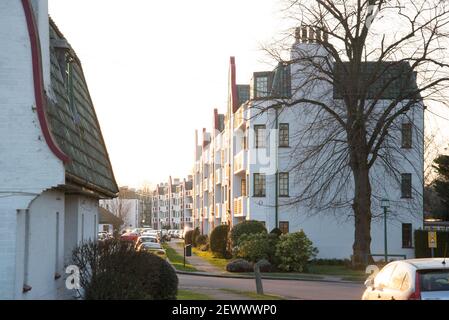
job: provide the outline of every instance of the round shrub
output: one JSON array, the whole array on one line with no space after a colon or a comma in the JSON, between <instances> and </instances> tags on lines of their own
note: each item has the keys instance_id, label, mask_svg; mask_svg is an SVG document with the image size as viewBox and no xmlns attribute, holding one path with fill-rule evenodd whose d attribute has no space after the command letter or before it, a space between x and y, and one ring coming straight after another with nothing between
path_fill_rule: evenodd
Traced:
<instances>
[{"instance_id":1,"label":"round shrub","mask_svg":"<svg viewBox=\"0 0 449 320\"><path fill-rule=\"evenodd\" d=\"M275 228L269 233L272 234L273 234L277 236L278 237L279 237L283 234L281 230L279 228Z\"/></svg>"},{"instance_id":2,"label":"round shrub","mask_svg":"<svg viewBox=\"0 0 449 320\"><path fill-rule=\"evenodd\" d=\"M251 272L253 271L253 267L251 263L243 259L237 259L230 262L226 265L226 270L229 272Z\"/></svg>"},{"instance_id":3,"label":"round shrub","mask_svg":"<svg viewBox=\"0 0 449 320\"><path fill-rule=\"evenodd\" d=\"M197 247L200 247L208 243L208 239L207 235L198 235L196 239L196 243Z\"/></svg>"},{"instance_id":4,"label":"round shrub","mask_svg":"<svg viewBox=\"0 0 449 320\"><path fill-rule=\"evenodd\" d=\"M273 265L267 260L265 259L261 259L263 260L259 260L257 263L259 266L259 270L262 272L271 272L275 271L275 269Z\"/></svg>"},{"instance_id":5,"label":"round shrub","mask_svg":"<svg viewBox=\"0 0 449 320\"><path fill-rule=\"evenodd\" d=\"M202 235L201 234L199 229L198 227L194 229L193 232L192 236L192 240L191 244L195 247L199 246L197 244L197 240L198 236Z\"/></svg>"},{"instance_id":6,"label":"round shrub","mask_svg":"<svg viewBox=\"0 0 449 320\"><path fill-rule=\"evenodd\" d=\"M312 241L308 239L305 233L301 229L301 231L293 233L282 235L276 246L275 255L279 262L278 268L284 271L290 271L303 272L308 261L315 257L318 251L313 245Z\"/></svg>"},{"instance_id":7,"label":"round shrub","mask_svg":"<svg viewBox=\"0 0 449 320\"><path fill-rule=\"evenodd\" d=\"M241 236L239 240L239 244L236 248L235 252L237 257L242 258L255 263L260 260L265 259L273 262L275 255L276 248L276 244L278 240L277 236L268 234L266 233L250 234L246 234Z\"/></svg>"},{"instance_id":8,"label":"round shrub","mask_svg":"<svg viewBox=\"0 0 449 320\"><path fill-rule=\"evenodd\" d=\"M210 246L210 250L215 254L220 257L226 258L228 256L227 247L228 236L229 230L229 226L227 225L219 225L213 229L210 235L210 240L209 242Z\"/></svg>"},{"instance_id":9,"label":"round shrub","mask_svg":"<svg viewBox=\"0 0 449 320\"><path fill-rule=\"evenodd\" d=\"M185 232L184 239L186 245L192 244L193 230L188 230L190 231Z\"/></svg>"},{"instance_id":10,"label":"round shrub","mask_svg":"<svg viewBox=\"0 0 449 320\"><path fill-rule=\"evenodd\" d=\"M135 251L131 245L115 240L108 240L104 242L88 242L74 249L72 256L73 263L80 268L80 284L83 291L83 298L87 300L113 300L144 299L157 300L176 299L178 283L177 274L168 262L151 253Z\"/></svg>"},{"instance_id":11,"label":"round shrub","mask_svg":"<svg viewBox=\"0 0 449 320\"><path fill-rule=\"evenodd\" d=\"M262 233L266 233L267 231L265 227L261 222L254 220L247 220L249 221L244 221L240 223L239 223L232 228L230 237L232 242L232 246L236 246L239 244L239 240L242 235L255 234Z\"/></svg>"}]
</instances>

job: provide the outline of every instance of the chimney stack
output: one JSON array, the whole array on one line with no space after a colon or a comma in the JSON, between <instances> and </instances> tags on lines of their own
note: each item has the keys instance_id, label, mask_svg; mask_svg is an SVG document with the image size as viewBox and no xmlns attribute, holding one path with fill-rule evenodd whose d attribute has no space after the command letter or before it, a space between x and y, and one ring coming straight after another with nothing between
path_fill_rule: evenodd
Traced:
<instances>
[{"instance_id":1,"label":"chimney stack","mask_svg":"<svg viewBox=\"0 0 449 320\"><path fill-rule=\"evenodd\" d=\"M301 25L301 27L297 27L295 30L295 44L302 43L327 43L328 41L328 36L327 29L324 27L322 31L321 29L316 27L305 25Z\"/></svg>"}]
</instances>

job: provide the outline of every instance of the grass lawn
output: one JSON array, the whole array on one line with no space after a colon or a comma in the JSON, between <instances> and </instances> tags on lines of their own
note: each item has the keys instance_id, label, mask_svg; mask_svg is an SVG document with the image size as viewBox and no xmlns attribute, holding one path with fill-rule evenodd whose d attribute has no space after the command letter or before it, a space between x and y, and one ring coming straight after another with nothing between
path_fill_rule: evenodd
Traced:
<instances>
[{"instance_id":1,"label":"grass lawn","mask_svg":"<svg viewBox=\"0 0 449 320\"><path fill-rule=\"evenodd\" d=\"M315 265L313 264L308 266L308 273L311 274L340 276L345 280L364 280L369 276L362 270L354 270L345 266L341 265Z\"/></svg>"},{"instance_id":2,"label":"grass lawn","mask_svg":"<svg viewBox=\"0 0 449 320\"><path fill-rule=\"evenodd\" d=\"M215 257L213 253L209 251L202 251L197 248L192 248L192 253L199 257L203 258L211 264L223 270L224 271L226 271L226 266L230 261L230 259L219 258Z\"/></svg>"},{"instance_id":3,"label":"grass lawn","mask_svg":"<svg viewBox=\"0 0 449 320\"><path fill-rule=\"evenodd\" d=\"M285 299L281 297L276 295L272 295L268 294L260 295L254 292L246 291L242 291L231 289L219 289L226 292L228 292L238 294L245 296L252 299L261 300L285 300Z\"/></svg>"},{"instance_id":4,"label":"grass lawn","mask_svg":"<svg viewBox=\"0 0 449 320\"><path fill-rule=\"evenodd\" d=\"M209 296L205 294L200 293L187 290L178 290L177 300L211 300L213 299Z\"/></svg>"},{"instance_id":5,"label":"grass lawn","mask_svg":"<svg viewBox=\"0 0 449 320\"><path fill-rule=\"evenodd\" d=\"M185 268L184 265L184 260L183 256L179 255L175 250L166 244L163 244L164 249L166 250L167 256L170 262L177 270L182 271L197 271L197 269L191 265L186 263Z\"/></svg>"}]
</instances>

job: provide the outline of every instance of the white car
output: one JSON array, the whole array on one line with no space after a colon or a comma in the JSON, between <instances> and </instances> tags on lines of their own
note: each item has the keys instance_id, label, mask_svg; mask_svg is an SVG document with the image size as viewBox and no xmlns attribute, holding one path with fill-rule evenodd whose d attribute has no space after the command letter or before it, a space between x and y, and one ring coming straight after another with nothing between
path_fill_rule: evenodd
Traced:
<instances>
[{"instance_id":1,"label":"white car","mask_svg":"<svg viewBox=\"0 0 449 320\"><path fill-rule=\"evenodd\" d=\"M361 300L449 300L449 259L441 258L428 258L426 259L414 259L395 261L388 264L376 275L370 276L365 282L366 289Z\"/></svg>"}]
</instances>

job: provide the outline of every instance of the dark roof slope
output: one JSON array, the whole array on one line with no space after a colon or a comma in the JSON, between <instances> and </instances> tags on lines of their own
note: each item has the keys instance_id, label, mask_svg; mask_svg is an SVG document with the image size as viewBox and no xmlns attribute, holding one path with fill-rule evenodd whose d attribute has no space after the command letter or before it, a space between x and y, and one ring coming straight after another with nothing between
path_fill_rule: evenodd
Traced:
<instances>
[{"instance_id":1,"label":"dark roof slope","mask_svg":"<svg viewBox=\"0 0 449 320\"><path fill-rule=\"evenodd\" d=\"M367 93L367 99L384 99L389 100L402 97L406 97L411 93L416 91L417 89L416 77L408 62L384 61L380 63L376 62L363 62L362 69L361 84L364 88L368 88ZM339 83L343 83L348 78L343 70L349 68L349 62L346 62L342 65L337 65L334 71L335 78ZM334 85L334 99L342 99L341 92L338 90L338 86ZM373 83L372 79L376 79Z\"/></svg>"},{"instance_id":2,"label":"dark roof slope","mask_svg":"<svg viewBox=\"0 0 449 320\"><path fill-rule=\"evenodd\" d=\"M120 218L114 215L113 213L102 207L99 207L99 214L100 212L99 220L99 224L108 224L117 225L119 226L123 224L123 220Z\"/></svg>"},{"instance_id":3,"label":"dark roof slope","mask_svg":"<svg viewBox=\"0 0 449 320\"><path fill-rule=\"evenodd\" d=\"M52 44L50 49L52 94L48 104L47 115L51 128L52 133L61 149L70 157L71 161L66 166L66 178L71 183L81 185L98 193L102 196L113 197L118 191L112 168L100 127L84 76L81 64L73 50L58 29L52 20L50 20L50 37Z\"/></svg>"}]
</instances>

